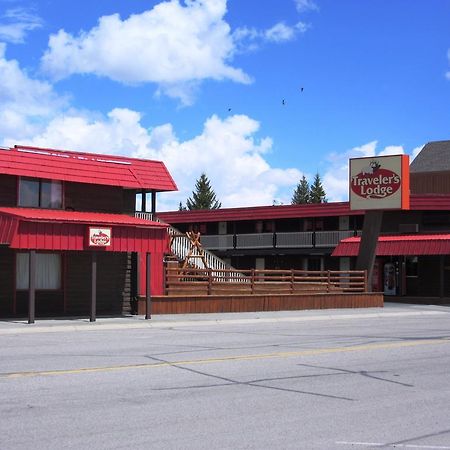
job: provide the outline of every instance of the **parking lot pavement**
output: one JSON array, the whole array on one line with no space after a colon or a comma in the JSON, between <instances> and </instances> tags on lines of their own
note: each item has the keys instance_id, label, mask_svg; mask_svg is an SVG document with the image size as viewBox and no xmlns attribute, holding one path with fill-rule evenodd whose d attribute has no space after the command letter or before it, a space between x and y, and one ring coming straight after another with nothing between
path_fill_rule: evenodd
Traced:
<instances>
[{"instance_id":1,"label":"parking lot pavement","mask_svg":"<svg viewBox=\"0 0 450 450\"><path fill-rule=\"evenodd\" d=\"M225 323L229 324L234 323L239 324L273 322L290 322L337 320L345 320L380 317L435 315L450 314L450 307L446 306L407 304L386 303L383 308L366 308L286 311L260 312L200 314L154 315L149 321L143 316L101 317L95 322L90 322L88 318L64 318L36 319L35 324L28 324L27 320L5 319L0 321L0 335L24 333L93 330L97 331L104 330L134 328L160 328L188 326L193 324L200 325L208 325Z\"/></svg>"}]
</instances>

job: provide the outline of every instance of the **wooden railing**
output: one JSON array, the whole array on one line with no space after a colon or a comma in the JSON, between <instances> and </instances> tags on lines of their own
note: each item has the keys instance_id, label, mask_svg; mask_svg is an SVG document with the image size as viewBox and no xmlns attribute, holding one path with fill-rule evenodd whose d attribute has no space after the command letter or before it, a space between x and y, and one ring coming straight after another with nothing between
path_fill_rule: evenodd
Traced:
<instances>
[{"instance_id":1,"label":"wooden railing","mask_svg":"<svg viewBox=\"0 0 450 450\"><path fill-rule=\"evenodd\" d=\"M166 267L166 295L197 295L278 294L325 293L332 293L367 292L367 271L315 271L293 270L242 270L194 269L190 268L182 269L175 267Z\"/></svg>"}]
</instances>

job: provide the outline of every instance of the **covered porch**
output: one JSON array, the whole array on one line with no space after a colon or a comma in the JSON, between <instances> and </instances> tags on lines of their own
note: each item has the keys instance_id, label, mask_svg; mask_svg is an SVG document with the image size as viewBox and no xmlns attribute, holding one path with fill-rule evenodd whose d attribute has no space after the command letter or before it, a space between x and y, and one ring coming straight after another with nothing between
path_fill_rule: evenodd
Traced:
<instances>
[{"instance_id":1,"label":"covered porch","mask_svg":"<svg viewBox=\"0 0 450 450\"><path fill-rule=\"evenodd\" d=\"M93 322L98 314L122 314L140 294L148 298L163 293L163 259L168 250L167 226L159 223L118 214L94 213L26 208L0 208L0 317L19 317L28 316L28 322L33 323L36 316L73 316L88 315Z\"/></svg>"}]
</instances>

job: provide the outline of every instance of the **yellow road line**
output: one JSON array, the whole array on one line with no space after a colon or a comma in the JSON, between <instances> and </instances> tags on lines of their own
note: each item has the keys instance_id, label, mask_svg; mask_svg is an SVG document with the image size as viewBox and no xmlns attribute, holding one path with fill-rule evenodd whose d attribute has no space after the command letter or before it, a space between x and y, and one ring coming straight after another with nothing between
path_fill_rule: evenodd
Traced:
<instances>
[{"instance_id":1,"label":"yellow road line","mask_svg":"<svg viewBox=\"0 0 450 450\"><path fill-rule=\"evenodd\" d=\"M166 367L180 365L191 365L215 363L231 361L246 361L277 358L286 358L290 357L352 352L385 349L392 349L427 345L446 344L450 343L450 338L440 338L436 339L425 339L410 341L361 345L345 347L327 348L262 354L246 355L242 355L194 360L184 360L168 362L122 365L98 367L44 371L35 371L8 373L0 374L0 378L15 378L60 375L117 371L135 369L148 369Z\"/></svg>"}]
</instances>

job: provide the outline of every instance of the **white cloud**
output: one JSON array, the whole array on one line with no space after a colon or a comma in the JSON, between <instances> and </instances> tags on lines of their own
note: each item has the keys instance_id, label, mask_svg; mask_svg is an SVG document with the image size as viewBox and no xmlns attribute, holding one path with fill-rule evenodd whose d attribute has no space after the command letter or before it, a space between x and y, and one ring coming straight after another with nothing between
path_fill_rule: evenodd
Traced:
<instances>
[{"instance_id":1,"label":"white cloud","mask_svg":"<svg viewBox=\"0 0 450 450\"><path fill-rule=\"evenodd\" d=\"M17 61L5 59L5 44L0 46L0 83L4 88L0 92L0 145L9 146L20 144L94 152L119 154L150 158L164 161L180 189L178 193L160 195L160 209L176 209L180 201L184 202L190 196L196 180L202 171L206 172L223 206L238 206L272 204L273 199L283 197L285 191L291 192L302 174L296 169L284 169L271 167L265 156L272 148L271 138L257 136L260 125L257 121L245 115L235 115L222 119L214 115L206 120L202 131L192 139L184 141L178 139L171 124L163 124L150 129L143 127L141 113L125 108L115 108L106 115L87 111L78 111L70 107L65 98L59 97L48 83L31 78L21 69Z\"/></svg>"},{"instance_id":2,"label":"white cloud","mask_svg":"<svg viewBox=\"0 0 450 450\"><path fill-rule=\"evenodd\" d=\"M4 14L0 18L0 39L6 42L15 43L15 44L24 42L26 33L35 29L41 28L43 24L42 19L27 9L18 7L6 10Z\"/></svg>"},{"instance_id":3,"label":"white cloud","mask_svg":"<svg viewBox=\"0 0 450 450\"><path fill-rule=\"evenodd\" d=\"M401 146L388 146L377 154L380 156L384 156L395 155L403 154L405 153L403 147Z\"/></svg>"},{"instance_id":4,"label":"white cloud","mask_svg":"<svg viewBox=\"0 0 450 450\"><path fill-rule=\"evenodd\" d=\"M291 192L302 174L296 169L288 169L272 168L263 156L271 149L272 143L269 138L256 139L255 135L259 127L259 123L247 116L232 116L223 120L214 115L205 122L202 133L190 140L181 141L177 138L170 124L165 124L149 130L143 127L140 114L130 109L113 109L106 117L101 116L97 117L73 112L56 117L39 133L24 142L29 145L85 151L123 154L164 161L179 188L179 193L159 195L159 209L176 209L180 201L184 203L191 194L196 180L202 172L206 172L223 207L272 204L273 199L279 197L285 189ZM18 143L9 138L4 144L11 145Z\"/></svg>"},{"instance_id":5,"label":"white cloud","mask_svg":"<svg viewBox=\"0 0 450 450\"><path fill-rule=\"evenodd\" d=\"M311 11L317 10L319 9L316 3L312 0L294 0L294 2L296 6L297 11L300 13L313 10Z\"/></svg>"},{"instance_id":6,"label":"white cloud","mask_svg":"<svg viewBox=\"0 0 450 450\"><path fill-rule=\"evenodd\" d=\"M424 147L426 145L422 145L413 149L411 153L411 163L414 160Z\"/></svg>"},{"instance_id":7,"label":"white cloud","mask_svg":"<svg viewBox=\"0 0 450 450\"><path fill-rule=\"evenodd\" d=\"M106 77L119 82L131 84L150 82L156 83L165 94L186 100L190 95L186 96L184 89L188 83L188 91L192 90L190 83L198 83L205 79L228 80L240 83L249 83L251 78L240 69L233 67L229 64L235 49L229 26L223 18L226 12L226 0L187 0L184 7L178 0L171 0L157 5L152 9L122 20L118 14L100 17L97 26L88 31L82 31L76 37L63 30L50 36L48 49L42 59L43 68L56 79L61 79L74 74L93 74Z\"/></svg>"},{"instance_id":8,"label":"white cloud","mask_svg":"<svg viewBox=\"0 0 450 450\"><path fill-rule=\"evenodd\" d=\"M348 200L348 174L349 170L348 159L353 158L405 154L404 146L386 146L385 148L378 150L378 141L372 141L359 147L355 147L341 154L331 153L328 157L328 161L329 165L322 178L328 201L344 201ZM411 152L411 161L423 147L424 146L415 148Z\"/></svg>"},{"instance_id":9,"label":"white cloud","mask_svg":"<svg viewBox=\"0 0 450 450\"><path fill-rule=\"evenodd\" d=\"M269 29L264 32L265 38L269 41L277 42L288 41L294 39L298 33L305 32L307 29L307 25L299 21L294 27L291 27L282 22L280 22L275 25Z\"/></svg>"},{"instance_id":10,"label":"white cloud","mask_svg":"<svg viewBox=\"0 0 450 450\"><path fill-rule=\"evenodd\" d=\"M216 116L210 117L205 123L201 134L188 141L180 142L175 136L171 127L165 126L162 130L158 127L151 131L151 142L147 149L138 152L136 156L156 158L164 161L177 182L180 193L174 196L171 207L176 207L180 201L184 202L191 194L196 180L202 172L206 173L223 207L272 204L273 199L280 195L285 188L291 190L301 175L297 169L286 169L272 168L263 156L271 149L272 141L268 138L257 139L255 135L259 129L259 123L246 115L235 115L222 120ZM158 151L152 147L155 136L158 136ZM162 145L161 134L167 135L167 141Z\"/></svg>"},{"instance_id":11,"label":"white cloud","mask_svg":"<svg viewBox=\"0 0 450 450\"><path fill-rule=\"evenodd\" d=\"M241 52L253 51L259 48L266 42L280 43L294 40L298 35L307 31L310 25L302 22L299 22L293 26L288 25L283 22L279 22L265 30L259 30L255 28L241 27L236 29L233 33L233 38L236 48L236 52Z\"/></svg>"},{"instance_id":12,"label":"white cloud","mask_svg":"<svg viewBox=\"0 0 450 450\"><path fill-rule=\"evenodd\" d=\"M39 129L43 122L49 119L63 107L66 103L66 99L58 96L49 83L31 78L19 67L17 60L8 60L5 56L6 48L5 44L0 43L0 95L0 135L5 139L12 135L19 133L20 139L25 139L29 136L34 134Z\"/></svg>"}]
</instances>

